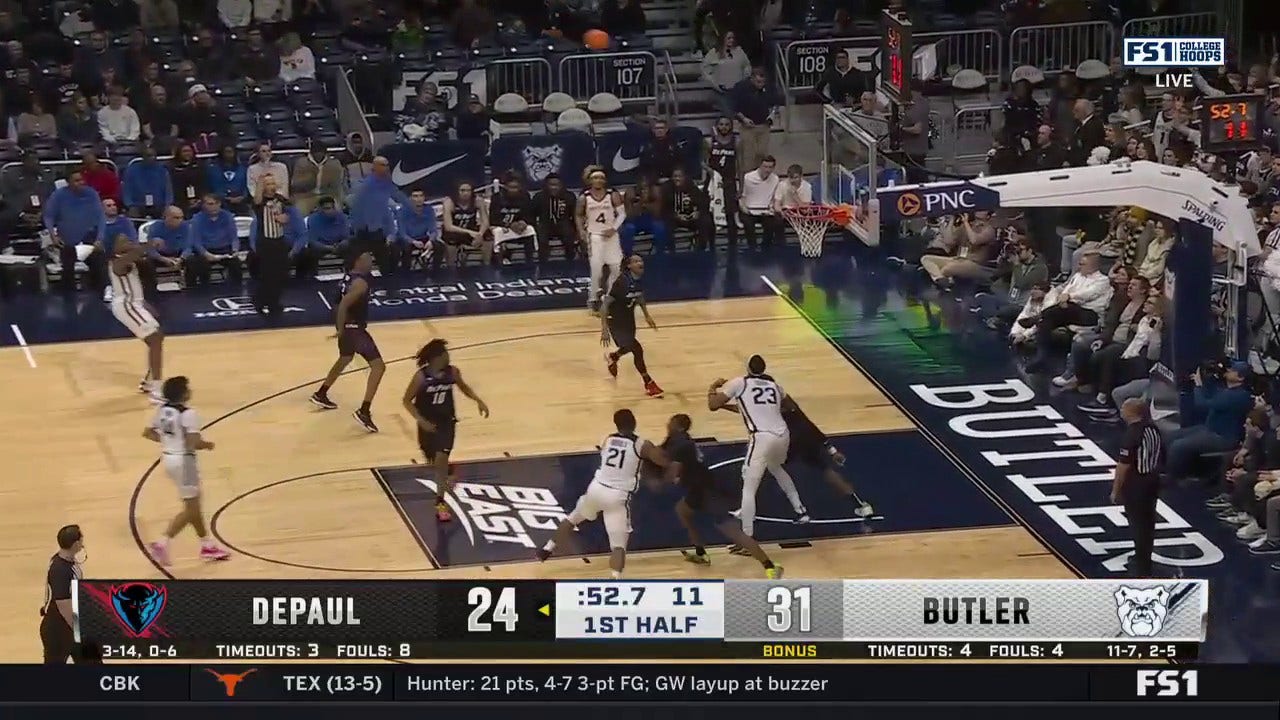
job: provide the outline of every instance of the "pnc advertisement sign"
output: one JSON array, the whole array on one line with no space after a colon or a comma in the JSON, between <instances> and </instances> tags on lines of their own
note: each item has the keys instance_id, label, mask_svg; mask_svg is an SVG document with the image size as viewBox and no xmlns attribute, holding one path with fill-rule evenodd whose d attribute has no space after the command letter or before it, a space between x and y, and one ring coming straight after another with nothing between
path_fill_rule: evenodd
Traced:
<instances>
[{"instance_id":1,"label":"pnc advertisement sign","mask_svg":"<svg viewBox=\"0 0 1280 720\"><path fill-rule=\"evenodd\" d=\"M880 201L882 221L895 222L917 218L921 219L982 210L993 211L998 208L1000 197L997 191L970 183L965 182L956 184L911 186L899 188L882 188L877 191L877 196Z\"/></svg>"}]
</instances>

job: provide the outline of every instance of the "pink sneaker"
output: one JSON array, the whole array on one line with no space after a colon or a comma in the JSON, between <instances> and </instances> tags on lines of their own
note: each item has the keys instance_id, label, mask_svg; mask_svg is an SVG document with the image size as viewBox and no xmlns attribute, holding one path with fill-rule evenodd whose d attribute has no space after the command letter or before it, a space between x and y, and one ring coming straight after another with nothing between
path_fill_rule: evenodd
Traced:
<instances>
[{"instance_id":1,"label":"pink sneaker","mask_svg":"<svg viewBox=\"0 0 1280 720\"><path fill-rule=\"evenodd\" d=\"M200 553L200 559L208 561L222 561L230 559L230 555L227 551L215 545L209 545L201 548Z\"/></svg>"},{"instance_id":2,"label":"pink sneaker","mask_svg":"<svg viewBox=\"0 0 1280 720\"><path fill-rule=\"evenodd\" d=\"M153 560L162 566L167 567L171 565L168 549L165 544L158 542L153 542L148 545L149 553Z\"/></svg>"}]
</instances>

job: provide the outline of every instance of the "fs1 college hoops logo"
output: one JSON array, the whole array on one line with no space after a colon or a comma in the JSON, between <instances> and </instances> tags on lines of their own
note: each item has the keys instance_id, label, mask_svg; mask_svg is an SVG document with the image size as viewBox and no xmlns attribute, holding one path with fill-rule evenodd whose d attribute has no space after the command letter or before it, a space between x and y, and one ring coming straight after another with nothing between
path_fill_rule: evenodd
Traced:
<instances>
[{"instance_id":1,"label":"fs1 college hoops logo","mask_svg":"<svg viewBox=\"0 0 1280 720\"><path fill-rule=\"evenodd\" d=\"M1122 632L1128 637L1152 637L1158 635L1164 627L1169 610L1170 592L1166 587L1158 586L1149 588L1120 587L1115 593L1118 615Z\"/></svg>"}]
</instances>

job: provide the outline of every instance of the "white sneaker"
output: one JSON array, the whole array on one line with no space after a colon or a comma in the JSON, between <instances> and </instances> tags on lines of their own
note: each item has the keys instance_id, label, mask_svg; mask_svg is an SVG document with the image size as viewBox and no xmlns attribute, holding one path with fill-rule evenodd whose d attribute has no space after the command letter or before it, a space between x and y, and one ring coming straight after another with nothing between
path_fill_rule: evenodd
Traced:
<instances>
[{"instance_id":1,"label":"white sneaker","mask_svg":"<svg viewBox=\"0 0 1280 720\"><path fill-rule=\"evenodd\" d=\"M1051 379L1052 384L1057 387L1065 387L1069 384L1075 381L1075 376L1067 371L1062 374Z\"/></svg>"},{"instance_id":2,"label":"white sneaker","mask_svg":"<svg viewBox=\"0 0 1280 720\"><path fill-rule=\"evenodd\" d=\"M108 303L112 302L113 298L113 290L112 286L108 285L104 290L103 295L103 301Z\"/></svg>"},{"instance_id":3,"label":"white sneaker","mask_svg":"<svg viewBox=\"0 0 1280 720\"><path fill-rule=\"evenodd\" d=\"M1265 534L1263 536L1259 537L1248 543L1249 548L1258 548L1264 545L1269 541Z\"/></svg>"},{"instance_id":4,"label":"white sneaker","mask_svg":"<svg viewBox=\"0 0 1280 720\"><path fill-rule=\"evenodd\" d=\"M858 517L866 518L874 514L873 506L869 503L865 503L856 508L855 513Z\"/></svg>"},{"instance_id":5,"label":"white sneaker","mask_svg":"<svg viewBox=\"0 0 1280 720\"><path fill-rule=\"evenodd\" d=\"M1252 518L1249 523L1238 529L1236 535L1239 540L1252 541L1260 537L1265 537L1266 531L1258 525Z\"/></svg>"}]
</instances>

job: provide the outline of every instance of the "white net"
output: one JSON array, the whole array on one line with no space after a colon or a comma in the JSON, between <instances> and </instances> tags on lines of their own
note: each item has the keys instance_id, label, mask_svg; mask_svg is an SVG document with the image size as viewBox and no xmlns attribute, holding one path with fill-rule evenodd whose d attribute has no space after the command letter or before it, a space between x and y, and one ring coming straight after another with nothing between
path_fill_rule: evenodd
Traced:
<instances>
[{"instance_id":1,"label":"white net","mask_svg":"<svg viewBox=\"0 0 1280 720\"><path fill-rule=\"evenodd\" d=\"M829 208L819 205L811 205L784 209L782 213L799 237L801 255L805 257L816 258L821 256L825 237L832 220L832 212Z\"/></svg>"}]
</instances>

